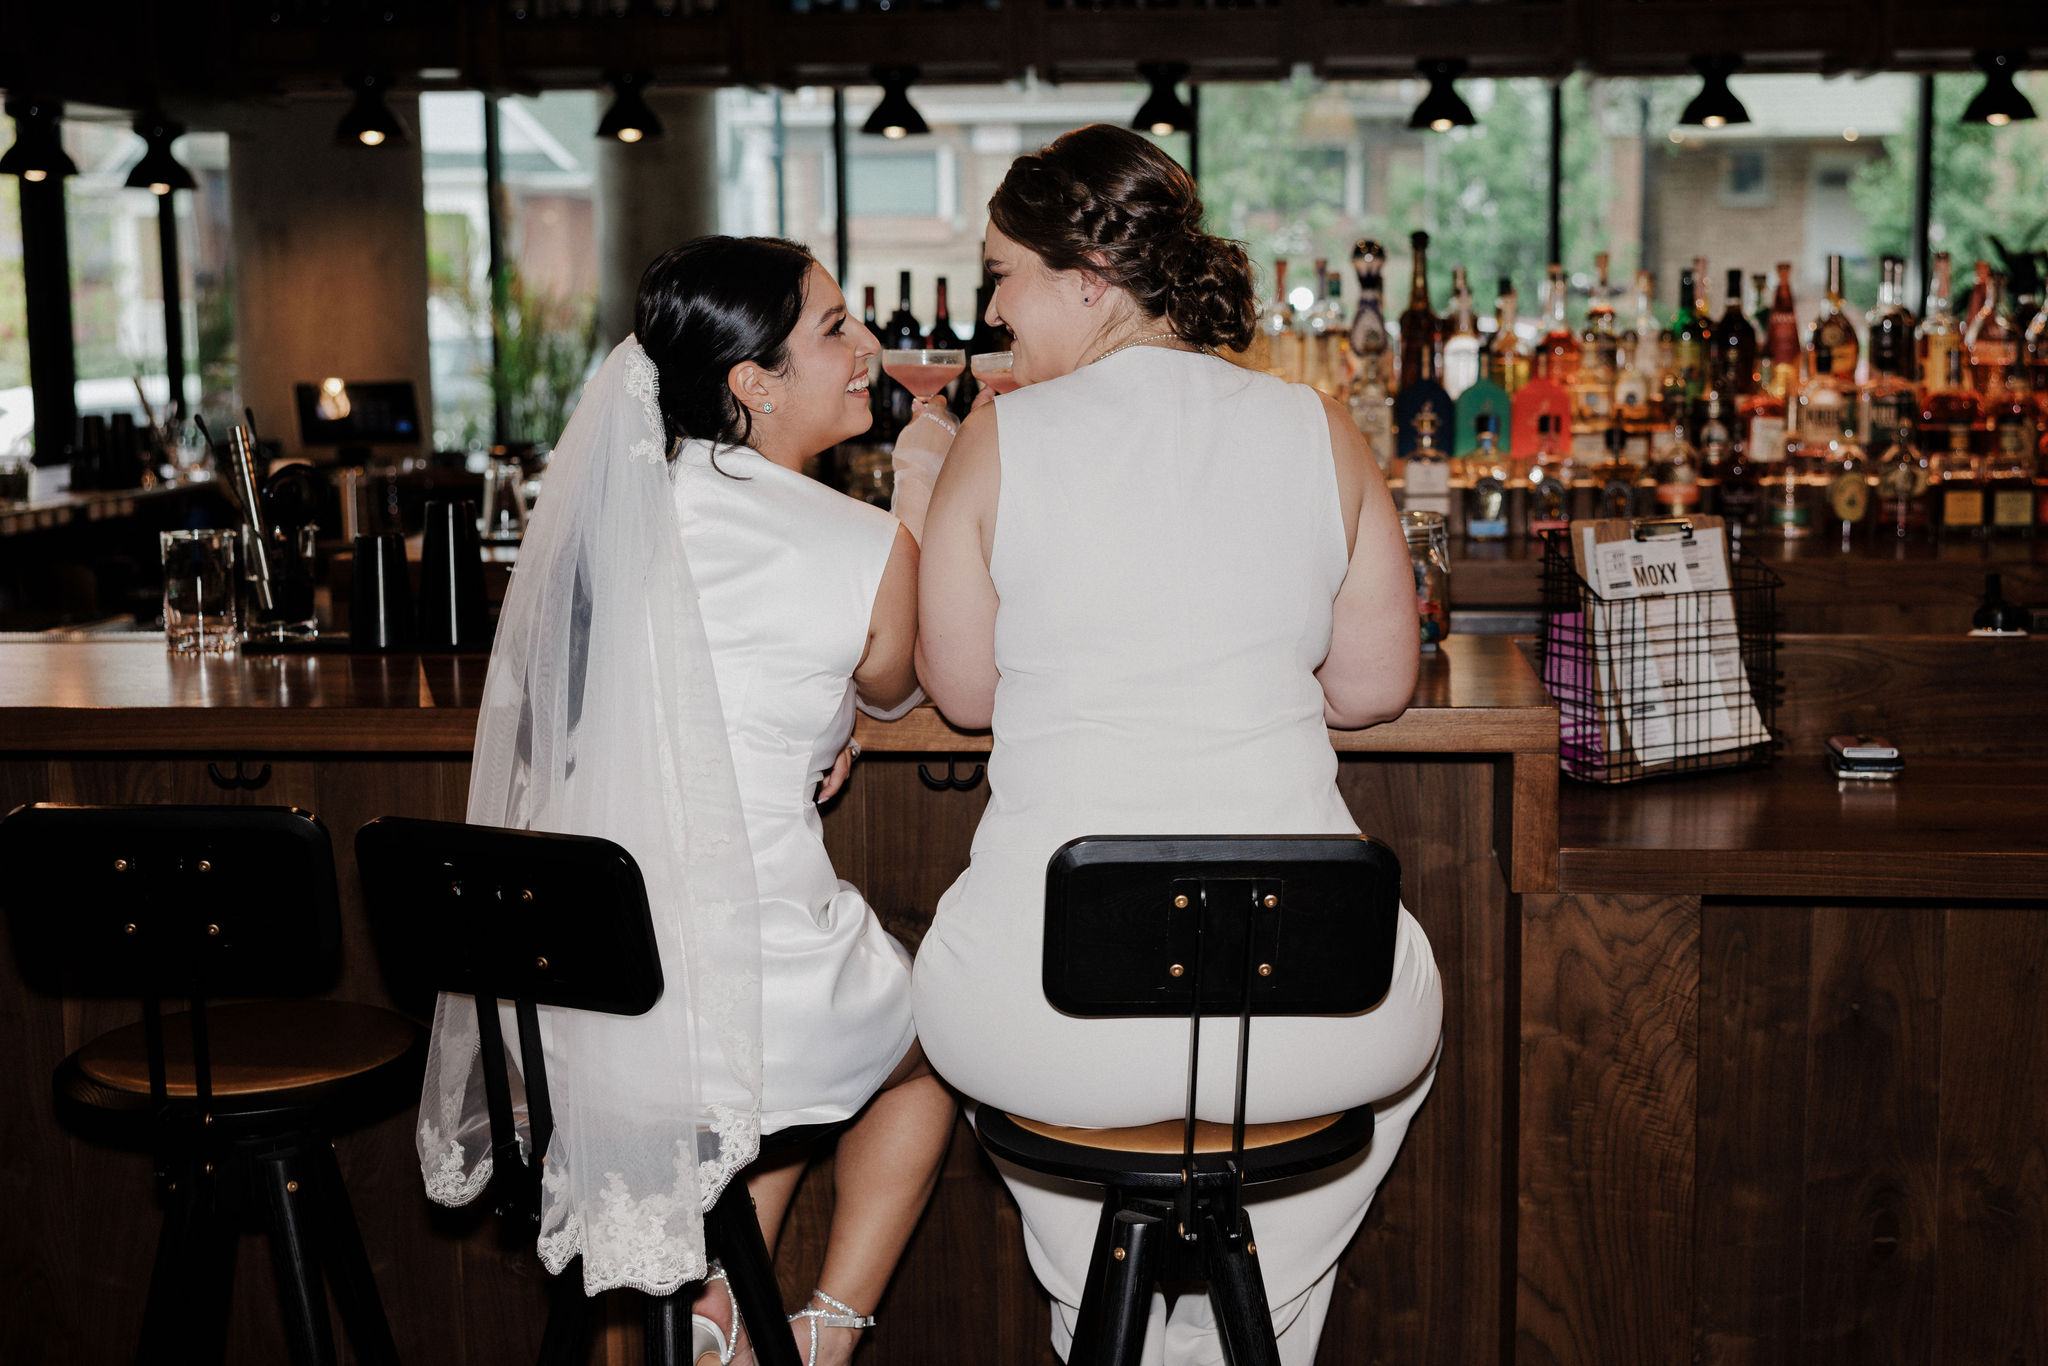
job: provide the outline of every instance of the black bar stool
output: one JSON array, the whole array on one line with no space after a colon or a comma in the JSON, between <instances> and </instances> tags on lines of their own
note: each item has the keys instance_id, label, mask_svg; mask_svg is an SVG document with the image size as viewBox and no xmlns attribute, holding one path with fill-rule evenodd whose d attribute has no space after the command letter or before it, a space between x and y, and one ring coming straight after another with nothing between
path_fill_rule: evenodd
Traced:
<instances>
[{"instance_id":1,"label":"black bar stool","mask_svg":"<svg viewBox=\"0 0 2048 1366\"><path fill-rule=\"evenodd\" d=\"M358 1361L394 1364L399 1360L331 1143L331 1135L394 1112L419 1092L425 1032L396 1012L351 1002L296 999L207 1005L209 996L306 995L330 984L339 964L339 911L331 842L318 818L290 808L141 806L78 807L40 804L18 808L0 822L0 886L23 974L36 988L67 995L140 996L142 1022L101 1035L65 1059L54 1074L56 1111L67 1127L99 1142L151 1150L164 1215L137 1359L146 1363L220 1361L225 1351L239 1233L251 1225L267 1232L293 1363L326 1365L336 1360L325 1292L331 1289ZM188 1012L164 1016L165 996L189 998Z\"/></svg>"},{"instance_id":2,"label":"black bar stool","mask_svg":"<svg viewBox=\"0 0 2048 1366\"><path fill-rule=\"evenodd\" d=\"M1242 1189L1327 1168L1363 1150L1373 1135L1373 1107L1249 1127L1244 1122L1251 1017L1356 1013L1382 1000L1391 984L1400 888L1399 860L1383 842L1362 837L1110 837L1075 839L1048 863L1043 985L1049 1003L1081 1017L1187 1016L1190 1028L1186 1110L1182 1119L1114 1131L1064 1127L981 1107L976 1134L988 1153L1027 1169L1107 1188L1069 1366L1134 1366L1141 1358L1152 1289L1159 1281L1206 1282L1232 1366L1278 1366L1275 1336ZM1234 1116L1229 1126L1195 1119L1202 1017L1236 1015L1239 1024Z\"/></svg>"},{"instance_id":3,"label":"black bar stool","mask_svg":"<svg viewBox=\"0 0 2048 1366\"><path fill-rule=\"evenodd\" d=\"M612 840L388 816L368 823L356 833L356 853L372 915L390 955L417 969L435 990L475 997L493 1149L492 1193L507 1236L531 1247L540 1227L540 1161L528 1166L518 1145L499 1010L501 999L514 1005L535 1157L544 1156L554 1129L536 1006L545 1005L625 1015L645 1014L663 994L664 981L643 878L632 856ZM762 1234L742 1175L735 1177L705 1217L707 1249L722 1260L758 1360L770 1366L801 1366ZM587 1357L593 1320L579 1271L556 1277L541 1366L581 1366ZM695 1283L666 1296L646 1296L646 1361L652 1366L686 1366ZM773 1135L777 1149L813 1141L836 1126L814 1126Z\"/></svg>"}]
</instances>

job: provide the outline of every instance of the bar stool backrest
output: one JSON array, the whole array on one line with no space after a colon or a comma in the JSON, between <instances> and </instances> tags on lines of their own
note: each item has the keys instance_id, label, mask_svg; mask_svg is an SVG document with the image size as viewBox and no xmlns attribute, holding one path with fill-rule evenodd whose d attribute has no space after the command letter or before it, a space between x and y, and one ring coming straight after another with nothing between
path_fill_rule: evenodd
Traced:
<instances>
[{"instance_id":1,"label":"bar stool backrest","mask_svg":"<svg viewBox=\"0 0 2048 1366\"><path fill-rule=\"evenodd\" d=\"M311 813L287 807L211 806L73 806L39 803L19 807L0 822L0 889L21 971L32 986L57 994L132 997L313 994L330 984L338 970L340 922L332 846L326 827Z\"/></svg>"},{"instance_id":2,"label":"bar stool backrest","mask_svg":"<svg viewBox=\"0 0 2048 1366\"><path fill-rule=\"evenodd\" d=\"M1348 1014L1368 1009L1385 996L1391 981L1400 890L1400 861L1387 845L1369 837L1343 836L1095 836L1072 841L1058 849L1048 864L1042 986L1050 1003L1066 1013L1084 1017L1196 1015L1261 1015Z\"/></svg>"},{"instance_id":3,"label":"bar stool backrest","mask_svg":"<svg viewBox=\"0 0 2048 1366\"><path fill-rule=\"evenodd\" d=\"M371 921L385 943L387 959L406 964L436 990L474 997L492 1139L494 1207L511 1224L537 1229L540 1218L540 1171L552 1134L552 1112L536 1006L545 1005L624 1015L643 1015L662 997L664 983L644 881L636 862L624 848L606 839L388 816L358 830L355 847ZM526 1162L518 1142L499 1008L501 999L514 1005L533 1159Z\"/></svg>"}]
</instances>

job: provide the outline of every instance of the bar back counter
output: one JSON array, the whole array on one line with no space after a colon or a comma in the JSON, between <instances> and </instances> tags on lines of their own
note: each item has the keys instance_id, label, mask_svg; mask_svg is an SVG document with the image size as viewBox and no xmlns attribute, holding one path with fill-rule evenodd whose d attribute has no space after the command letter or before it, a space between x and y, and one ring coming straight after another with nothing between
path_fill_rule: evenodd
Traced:
<instances>
[{"instance_id":1,"label":"bar back counter","mask_svg":"<svg viewBox=\"0 0 2048 1366\"><path fill-rule=\"evenodd\" d=\"M2048 1326L2034 1305L2048 1262L2048 756L2041 680L2048 644L1905 638L1787 637L1786 756L1770 770L1608 790L1558 785L1556 713L1516 641L1454 635L1425 665L1413 706L1395 723L1337 735L1341 788L1362 826L1392 844L1446 979L1446 1061L1400 1159L1343 1265L1321 1361L1599 1363L2048 1360ZM321 815L343 852L345 967L331 994L424 1014L431 1002L394 998L369 938L346 841L360 822L384 814L461 818L482 658L330 655L171 660L148 638L123 642L0 642L0 808L31 800L290 803ZM31 995L0 948L0 1183L12 1205L0 1269L10 1286L0 1359L111 1363L133 1352L156 1223L147 1160L69 1139L52 1117L48 1077L69 1049L132 1016L132 1005ZM547 1305L531 1248L505 1248L484 1212L435 1209L422 1196L409 1111L340 1139L340 1156L402 1353L412 1362L508 1363L534 1359ZM885 1304L867 1361L1043 1366L1053 1360L1013 1207L964 1128ZM861 721L862 760L824 820L834 862L913 948L960 867L985 799L986 736L958 733L927 708L890 725ZM1880 726L1902 741L1910 766L1899 784L1838 792L1812 737ZM814 1283L830 1204L830 1167L807 1177L777 1261L791 1303ZM232 1360L272 1360L280 1340L263 1257L242 1257ZM618 1319L605 1339L606 1360L635 1360L637 1326Z\"/></svg>"}]
</instances>

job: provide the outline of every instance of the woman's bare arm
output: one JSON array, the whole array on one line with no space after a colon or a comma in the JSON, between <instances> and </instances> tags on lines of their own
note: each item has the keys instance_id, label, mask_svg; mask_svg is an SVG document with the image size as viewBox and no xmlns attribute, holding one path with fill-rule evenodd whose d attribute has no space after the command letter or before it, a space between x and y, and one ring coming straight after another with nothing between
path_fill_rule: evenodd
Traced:
<instances>
[{"instance_id":1,"label":"woman's bare arm","mask_svg":"<svg viewBox=\"0 0 2048 1366\"><path fill-rule=\"evenodd\" d=\"M1350 551L1349 567L1334 602L1330 650L1317 672L1326 700L1326 724L1339 729L1363 728L1399 716L1412 697L1419 667L1419 628L1410 563L1393 501L1366 441L1348 414L1328 398L1324 400Z\"/></svg>"},{"instance_id":2,"label":"woman's bare arm","mask_svg":"<svg viewBox=\"0 0 2048 1366\"><path fill-rule=\"evenodd\" d=\"M919 627L916 647L917 673L928 693L951 722L967 729L989 726L998 674L993 650L998 597L989 572L1000 479L995 405L972 410L954 442L935 486L924 528L919 576Z\"/></svg>"},{"instance_id":3,"label":"woman's bare arm","mask_svg":"<svg viewBox=\"0 0 2048 1366\"><path fill-rule=\"evenodd\" d=\"M866 649L853 675L859 700L884 712L903 703L918 685L912 657L918 631L918 605L919 547L907 529L899 525L872 610Z\"/></svg>"}]
</instances>

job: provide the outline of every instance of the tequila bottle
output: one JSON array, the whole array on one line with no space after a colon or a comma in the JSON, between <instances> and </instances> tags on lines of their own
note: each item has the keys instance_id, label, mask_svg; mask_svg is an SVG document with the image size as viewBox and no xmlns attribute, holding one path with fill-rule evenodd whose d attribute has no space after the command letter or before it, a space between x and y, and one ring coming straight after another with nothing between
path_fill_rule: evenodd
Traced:
<instances>
[{"instance_id":1,"label":"tequila bottle","mask_svg":"<svg viewBox=\"0 0 2048 1366\"><path fill-rule=\"evenodd\" d=\"M1364 238L1355 245L1351 260L1359 285L1358 303L1350 325L1350 345L1354 371L1347 403L1352 418L1366 438L1383 472L1395 457L1392 403L1386 373L1388 341L1382 310L1384 251L1379 242Z\"/></svg>"},{"instance_id":2,"label":"tequila bottle","mask_svg":"<svg viewBox=\"0 0 2048 1366\"><path fill-rule=\"evenodd\" d=\"M1454 399L1479 380L1481 373L1481 345L1465 268L1461 266L1453 270L1453 288L1449 332L1443 343L1443 385L1448 394Z\"/></svg>"},{"instance_id":3,"label":"tequila bottle","mask_svg":"<svg viewBox=\"0 0 2048 1366\"><path fill-rule=\"evenodd\" d=\"M1561 264L1549 265L1544 306L1544 332L1533 365L1533 372L1568 390L1575 388L1582 362L1583 348L1568 319L1568 287Z\"/></svg>"},{"instance_id":4,"label":"tequila bottle","mask_svg":"<svg viewBox=\"0 0 2048 1366\"><path fill-rule=\"evenodd\" d=\"M1500 276L1496 307L1496 326L1493 338L1485 350L1488 376L1512 397L1530 379L1530 356L1517 331L1518 299L1511 278Z\"/></svg>"}]
</instances>

